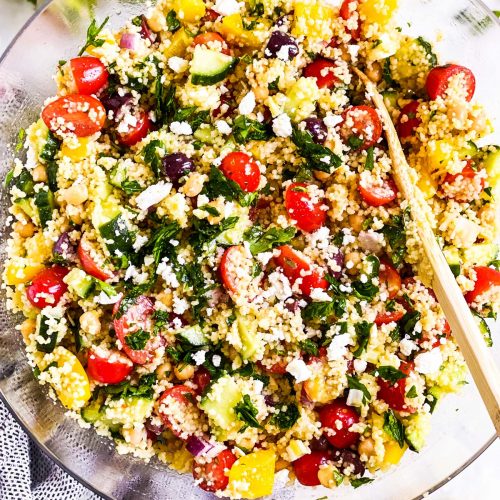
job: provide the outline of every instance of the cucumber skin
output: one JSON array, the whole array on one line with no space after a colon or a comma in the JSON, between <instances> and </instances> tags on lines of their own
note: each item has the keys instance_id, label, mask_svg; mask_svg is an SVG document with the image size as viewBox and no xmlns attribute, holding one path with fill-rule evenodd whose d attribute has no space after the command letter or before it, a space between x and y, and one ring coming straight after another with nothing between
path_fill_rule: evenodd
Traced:
<instances>
[{"instance_id":1,"label":"cucumber skin","mask_svg":"<svg viewBox=\"0 0 500 500\"><path fill-rule=\"evenodd\" d=\"M195 85L201 85L206 86L213 85L225 79L234 69L239 61L236 57L229 66L223 71L214 75L210 75L192 74L191 79L191 83Z\"/></svg>"},{"instance_id":2,"label":"cucumber skin","mask_svg":"<svg viewBox=\"0 0 500 500\"><path fill-rule=\"evenodd\" d=\"M129 255L133 253L133 240L125 221L120 214L108 222L99 227L99 231L102 237L106 240L113 240L113 243L106 243L109 250L112 255L118 250L125 255ZM122 224L125 228L123 230Z\"/></svg>"},{"instance_id":3,"label":"cucumber skin","mask_svg":"<svg viewBox=\"0 0 500 500\"><path fill-rule=\"evenodd\" d=\"M37 349L42 352L49 353L53 352L56 346L57 342L57 332L53 332L50 334L48 334L48 326L46 323L46 317L42 315L40 319L40 323L37 335L39 335L45 339L51 340L47 343L41 343L37 342Z\"/></svg>"},{"instance_id":4,"label":"cucumber skin","mask_svg":"<svg viewBox=\"0 0 500 500\"><path fill-rule=\"evenodd\" d=\"M42 190L35 194L35 204L38 209L40 221L42 228L46 228L47 224L52 218L53 211L55 207L55 200L52 191L46 191Z\"/></svg>"}]
</instances>

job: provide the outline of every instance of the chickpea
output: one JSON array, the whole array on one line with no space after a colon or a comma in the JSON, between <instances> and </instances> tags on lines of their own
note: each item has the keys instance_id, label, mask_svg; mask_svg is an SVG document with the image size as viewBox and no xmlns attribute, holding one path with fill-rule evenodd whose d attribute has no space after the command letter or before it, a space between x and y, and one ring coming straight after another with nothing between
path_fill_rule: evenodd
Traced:
<instances>
[{"instance_id":1,"label":"chickpea","mask_svg":"<svg viewBox=\"0 0 500 500\"><path fill-rule=\"evenodd\" d=\"M364 455L367 457L374 456L375 454L375 444L373 439L371 438L368 438L361 440L358 446L358 451L360 455Z\"/></svg>"},{"instance_id":2,"label":"chickpea","mask_svg":"<svg viewBox=\"0 0 500 500\"><path fill-rule=\"evenodd\" d=\"M290 465L291 464L287 461L281 458L279 458L276 462L275 467L275 471L277 472L284 469L288 468Z\"/></svg>"},{"instance_id":3,"label":"chickpea","mask_svg":"<svg viewBox=\"0 0 500 500\"><path fill-rule=\"evenodd\" d=\"M23 238L27 238L33 236L33 233L34 235L36 229L34 225L30 222L29 222L18 221L13 224L13 229L17 234Z\"/></svg>"},{"instance_id":4,"label":"chickpea","mask_svg":"<svg viewBox=\"0 0 500 500\"><path fill-rule=\"evenodd\" d=\"M36 321L33 319L26 319L20 326L20 331L26 344L29 344L30 339L29 338L31 334L35 332L36 326Z\"/></svg>"},{"instance_id":5,"label":"chickpea","mask_svg":"<svg viewBox=\"0 0 500 500\"><path fill-rule=\"evenodd\" d=\"M323 486L329 488L336 488L336 483L334 475L335 467L332 465L328 465L320 468L318 472L318 479Z\"/></svg>"},{"instance_id":6,"label":"chickpea","mask_svg":"<svg viewBox=\"0 0 500 500\"><path fill-rule=\"evenodd\" d=\"M79 184L75 183L70 187L64 190L62 195L64 199L68 204L75 205L80 205L85 202L88 198L88 191L87 187L83 184Z\"/></svg>"},{"instance_id":7,"label":"chickpea","mask_svg":"<svg viewBox=\"0 0 500 500\"><path fill-rule=\"evenodd\" d=\"M263 86L259 86L254 89L254 91L255 97L257 101L265 101L269 96L269 90Z\"/></svg>"},{"instance_id":8,"label":"chickpea","mask_svg":"<svg viewBox=\"0 0 500 500\"><path fill-rule=\"evenodd\" d=\"M349 267L346 265L346 272L351 275L355 275L357 272L357 267L361 262L361 258L359 253L357 252L350 252L345 255L345 263L348 264L346 263L352 262L352 266Z\"/></svg>"},{"instance_id":9,"label":"chickpea","mask_svg":"<svg viewBox=\"0 0 500 500\"><path fill-rule=\"evenodd\" d=\"M195 197L200 193L207 178L206 174L201 174L197 172L192 172L188 177L182 189L185 195L189 197Z\"/></svg>"},{"instance_id":10,"label":"chickpea","mask_svg":"<svg viewBox=\"0 0 500 500\"><path fill-rule=\"evenodd\" d=\"M158 293L157 299L168 308L171 308L173 303L173 293L164 291L159 294Z\"/></svg>"},{"instance_id":11,"label":"chickpea","mask_svg":"<svg viewBox=\"0 0 500 500\"><path fill-rule=\"evenodd\" d=\"M350 226L355 230L353 231L360 232L362 229L364 221L364 217L358 214L351 214L348 218Z\"/></svg>"},{"instance_id":12,"label":"chickpea","mask_svg":"<svg viewBox=\"0 0 500 500\"><path fill-rule=\"evenodd\" d=\"M377 83L382 79L382 68L379 62L376 61L371 63L367 66L365 73L366 75L372 82Z\"/></svg>"},{"instance_id":13,"label":"chickpea","mask_svg":"<svg viewBox=\"0 0 500 500\"><path fill-rule=\"evenodd\" d=\"M324 172L319 170L315 170L314 173L315 178L321 182L324 182L330 178L331 174L331 173Z\"/></svg>"},{"instance_id":14,"label":"chickpea","mask_svg":"<svg viewBox=\"0 0 500 500\"><path fill-rule=\"evenodd\" d=\"M136 427L131 428L122 428L122 434L126 442L128 442L134 446L138 446L142 441L146 439L147 435L144 426Z\"/></svg>"},{"instance_id":15,"label":"chickpea","mask_svg":"<svg viewBox=\"0 0 500 500\"><path fill-rule=\"evenodd\" d=\"M182 363L174 367L174 373L177 379L180 380L187 380L193 377L195 372L195 369L193 365L191 365Z\"/></svg>"},{"instance_id":16,"label":"chickpea","mask_svg":"<svg viewBox=\"0 0 500 500\"><path fill-rule=\"evenodd\" d=\"M173 377L173 369L171 361L167 361L162 364L156 369L156 373L159 380L165 380L170 381Z\"/></svg>"},{"instance_id":17,"label":"chickpea","mask_svg":"<svg viewBox=\"0 0 500 500\"><path fill-rule=\"evenodd\" d=\"M33 180L36 182L47 182L48 179L46 170L44 166L43 165L39 165L33 169L32 174Z\"/></svg>"},{"instance_id":18,"label":"chickpea","mask_svg":"<svg viewBox=\"0 0 500 500\"><path fill-rule=\"evenodd\" d=\"M101 328L101 323L99 319L98 313L94 311L88 311L81 315L80 320L80 326L83 331L88 334L94 336L100 332Z\"/></svg>"}]
</instances>

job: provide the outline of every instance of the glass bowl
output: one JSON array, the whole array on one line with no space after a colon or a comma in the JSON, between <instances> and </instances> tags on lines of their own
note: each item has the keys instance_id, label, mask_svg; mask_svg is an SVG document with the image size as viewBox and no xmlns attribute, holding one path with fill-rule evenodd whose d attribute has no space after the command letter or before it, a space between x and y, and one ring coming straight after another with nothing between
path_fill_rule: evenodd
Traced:
<instances>
[{"instance_id":1,"label":"glass bowl","mask_svg":"<svg viewBox=\"0 0 500 500\"><path fill-rule=\"evenodd\" d=\"M0 299L0 396L20 423L45 453L86 486L105 497L114 498L169 498L212 498L195 486L190 475L180 475L154 460L147 464L130 456L118 455L109 439L98 436L92 429L83 429L72 419L67 417L63 408L49 399L45 390L36 381L24 355L21 337L15 330L16 318L5 310L5 294L3 290ZM117 28L127 18L144 10L143 2L131 0L54 0L31 18L0 60L0 174L3 179L11 164L17 131L35 119L42 101L56 91L51 76L59 60L72 57L85 39L86 29L92 16L100 20L109 14L111 27ZM446 398L435 412L427 445L419 454L407 453L399 466L379 478L372 484L356 490L345 488L336 491L308 488L276 486L273 498L317 498L327 494L329 498L358 499L369 496L386 500L404 500L417 498L438 488L466 467L494 441L494 431L475 387L471 382L459 395ZM456 61L471 68L477 77L477 98L487 106L494 122L500 129L500 66L496 64L500 26L494 15L478 0L400 0L400 24L404 31L423 36L437 45L442 61ZM0 198L0 230L5 232L9 201L3 189ZM0 234L0 251L4 255L6 234ZM494 356L500 361L500 349L493 348Z\"/></svg>"}]
</instances>

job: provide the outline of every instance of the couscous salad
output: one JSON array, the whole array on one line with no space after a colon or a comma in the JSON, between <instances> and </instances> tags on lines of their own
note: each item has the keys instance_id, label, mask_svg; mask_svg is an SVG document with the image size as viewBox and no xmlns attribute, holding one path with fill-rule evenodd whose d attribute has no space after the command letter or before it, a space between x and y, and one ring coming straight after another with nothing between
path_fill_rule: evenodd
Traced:
<instances>
[{"instance_id":1,"label":"couscous salad","mask_svg":"<svg viewBox=\"0 0 500 500\"><path fill-rule=\"evenodd\" d=\"M109 30L106 20L92 21L80 50L55 68L56 95L42 104L40 119L19 133L18 156L4 184L11 195L11 234L3 277L10 309L26 316L19 326L35 376L75 419L116 441L117 451L148 459L155 456L180 472L190 472L199 488L234 498L256 498L271 493L276 476L308 486L358 487L373 480L375 473L398 463L404 454L418 452L424 445L433 410L444 393L457 391L466 380L467 369L432 289L428 288L428 268L407 206L394 183L381 120L353 69L363 70L383 94L428 210L428 219L488 343L492 340L484 318L495 317L500 301L495 204L499 196L500 148L483 144L492 127L482 107L474 101L475 78L470 69L456 64L441 65L429 41L407 37L394 18L397 0L205 0L161 0L117 31Z\"/></svg>"}]
</instances>

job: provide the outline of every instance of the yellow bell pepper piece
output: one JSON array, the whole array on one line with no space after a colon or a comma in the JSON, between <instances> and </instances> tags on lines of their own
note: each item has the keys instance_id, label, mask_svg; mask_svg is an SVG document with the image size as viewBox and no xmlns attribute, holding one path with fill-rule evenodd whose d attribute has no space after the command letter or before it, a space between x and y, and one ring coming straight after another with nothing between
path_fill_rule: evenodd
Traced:
<instances>
[{"instance_id":1,"label":"yellow bell pepper piece","mask_svg":"<svg viewBox=\"0 0 500 500\"><path fill-rule=\"evenodd\" d=\"M254 33L254 31L244 29L242 16L239 14L234 14L223 17L222 22L216 27L217 31L229 41L233 41L248 47L257 48L261 46L261 41Z\"/></svg>"},{"instance_id":2,"label":"yellow bell pepper piece","mask_svg":"<svg viewBox=\"0 0 500 500\"><path fill-rule=\"evenodd\" d=\"M203 0L174 0L173 8L177 14L179 19L189 23L193 23L199 21L205 14L206 9L205 4Z\"/></svg>"},{"instance_id":3,"label":"yellow bell pepper piece","mask_svg":"<svg viewBox=\"0 0 500 500\"><path fill-rule=\"evenodd\" d=\"M90 153L90 139L87 137L83 137L77 139L75 144L70 144L63 142L61 149L62 155L68 157L75 162L80 161L86 158Z\"/></svg>"},{"instance_id":4,"label":"yellow bell pepper piece","mask_svg":"<svg viewBox=\"0 0 500 500\"><path fill-rule=\"evenodd\" d=\"M330 41L333 35L332 27L332 23L334 16L334 10L323 3L316 0L302 0L296 2L294 8L294 17L292 30L292 34L297 37L304 36L317 40Z\"/></svg>"},{"instance_id":5,"label":"yellow bell pepper piece","mask_svg":"<svg viewBox=\"0 0 500 500\"><path fill-rule=\"evenodd\" d=\"M398 464L402 458L408 447L406 443L404 445L402 449L395 440L390 440L384 444L385 452L383 462L383 466L389 467L389 466Z\"/></svg>"},{"instance_id":6,"label":"yellow bell pepper piece","mask_svg":"<svg viewBox=\"0 0 500 500\"><path fill-rule=\"evenodd\" d=\"M236 497L241 497L249 499L254 499L271 494L273 489L276 457L274 450L259 450L242 457L236 461L230 470L228 490Z\"/></svg>"},{"instance_id":7,"label":"yellow bell pepper piece","mask_svg":"<svg viewBox=\"0 0 500 500\"><path fill-rule=\"evenodd\" d=\"M26 255L33 259L37 262L44 262L49 260L52 256L52 252L54 244L52 241L46 239L43 232L39 232L27 239L26 239L25 243Z\"/></svg>"},{"instance_id":8,"label":"yellow bell pepper piece","mask_svg":"<svg viewBox=\"0 0 500 500\"><path fill-rule=\"evenodd\" d=\"M164 56L168 59L175 56L180 57L184 55L187 48L191 45L193 38L187 33L185 29L181 28L173 34L170 40L170 44L164 51Z\"/></svg>"},{"instance_id":9,"label":"yellow bell pepper piece","mask_svg":"<svg viewBox=\"0 0 500 500\"><path fill-rule=\"evenodd\" d=\"M8 285L17 285L29 282L39 273L45 268L44 264L33 262L29 259L20 257L16 257L15 261L11 259L7 264L5 270L5 283Z\"/></svg>"},{"instance_id":10,"label":"yellow bell pepper piece","mask_svg":"<svg viewBox=\"0 0 500 500\"><path fill-rule=\"evenodd\" d=\"M398 0L362 0L359 6L360 19L365 20L369 23L376 23L382 26L386 24L390 21L398 7Z\"/></svg>"},{"instance_id":11,"label":"yellow bell pepper piece","mask_svg":"<svg viewBox=\"0 0 500 500\"><path fill-rule=\"evenodd\" d=\"M88 377L81 363L75 355L62 346L57 346L52 353L44 357L40 365L42 371L51 363L55 361L59 370L57 379L52 381L51 384L56 392L61 402L67 409L76 411L83 407L90 398L91 394Z\"/></svg>"},{"instance_id":12,"label":"yellow bell pepper piece","mask_svg":"<svg viewBox=\"0 0 500 500\"><path fill-rule=\"evenodd\" d=\"M314 78L309 78L301 77L296 81L286 93L287 99L284 106L284 110L292 119L292 120L297 122L306 118L314 112L316 101L320 98L320 93L318 87Z\"/></svg>"},{"instance_id":13,"label":"yellow bell pepper piece","mask_svg":"<svg viewBox=\"0 0 500 500\"><path fill-rule=\"evenodd\" d=\"M419 188L422 192L426 200L428 200L434 196L437 191L437 184L435 180L431 177L427 171L422 170L417 184Z\"/></svg>"}]
</instances>

